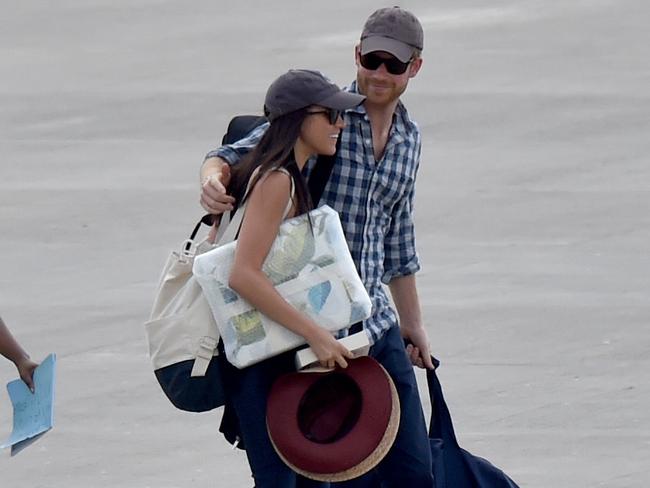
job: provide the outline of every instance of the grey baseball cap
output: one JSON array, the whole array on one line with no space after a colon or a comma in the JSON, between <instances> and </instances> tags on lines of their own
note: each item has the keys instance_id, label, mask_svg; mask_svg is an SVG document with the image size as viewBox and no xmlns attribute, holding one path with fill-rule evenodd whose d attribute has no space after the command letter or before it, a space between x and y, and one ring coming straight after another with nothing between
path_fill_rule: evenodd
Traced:
<instances>
[{"instance_id":1,"label":"grey baseball cap","mask_svg":"<svg viewBox=\"0 0 650 488\"><path fill-rule=\"evenodd\" d=\"M423 29L418 19L410 12L397 6L382 8L374 12L367 20L362 31L360 51L362 55L375 51L384 51L391 54L403 62L409 61L413 57L414 49L423 50Z\"/></svg>"},{"instance_id":2,"label":"grey baseball cap","mask_svg":"<svg viewBox=\"0 0 650 488\"><path fill-rule=\"evenodd\" d=\"M278 77L270 86L267 91L264 104L264 111L270 123L279 117L294 111L313 105L318 105L328 108L339 110L352 108L362 103L365 97L361 95L344 91L318 71L299 69L293 69Z\"/></svg>"}]
</instances>

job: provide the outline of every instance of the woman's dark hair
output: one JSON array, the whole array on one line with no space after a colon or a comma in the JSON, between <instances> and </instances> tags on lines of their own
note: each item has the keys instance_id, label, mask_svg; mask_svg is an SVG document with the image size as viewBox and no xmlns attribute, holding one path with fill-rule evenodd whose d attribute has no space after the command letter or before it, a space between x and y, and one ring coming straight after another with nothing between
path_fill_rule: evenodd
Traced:
<instances>
[{"instance_id":1,"label":"woman's dark hair","mask_svg":"<svg viewBox=\"0 0 650 488\"><path fill-rule=\"evenodd\" d=\"M298 215L308 212L313 206L306 183L295 161L293 150L295 144L300 134L301 126L308 113L306 108L289 113L278 118L271 123L261 139L252 151L238 164L233 166L229 188L239 205L243 203L251 192L246 195L246 190L248 182L255 169L260 168L250 185L251 191L260 178L270 170L277 168L283 168L287 170L293 179L295 186L295 192L294 201Z\"/></svg>"}]
</instances>

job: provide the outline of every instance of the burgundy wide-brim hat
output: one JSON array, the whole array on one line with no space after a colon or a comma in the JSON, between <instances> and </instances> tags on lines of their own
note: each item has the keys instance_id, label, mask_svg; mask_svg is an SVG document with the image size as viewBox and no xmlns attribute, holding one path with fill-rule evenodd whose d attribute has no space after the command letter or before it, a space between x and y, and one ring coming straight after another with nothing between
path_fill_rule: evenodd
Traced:
<instances>
[{"instance_id":1,"label":"burgundy wide-brim hat","mask_svg":"<svg viewBox=\"0 0 650 488\"><path fill-rule=\"evenodd\" d=\"M400 408L396 389L389 375L379 363L370 357L365 356L348 361L348 367L326 372L297 372L282 376L273 385L267 402L267 428L274 448L283 461L297 473L314 480L335 482L348 480L362 475L377 465L387 453L395 440L399 424Z\"/></svg>"}]
</instances>

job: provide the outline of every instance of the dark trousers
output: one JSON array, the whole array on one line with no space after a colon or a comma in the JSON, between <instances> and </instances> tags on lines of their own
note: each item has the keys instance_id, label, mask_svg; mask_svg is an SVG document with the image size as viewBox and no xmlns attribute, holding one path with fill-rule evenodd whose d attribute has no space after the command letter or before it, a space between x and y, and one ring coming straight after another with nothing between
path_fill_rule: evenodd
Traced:
<instances>
[{"instance_id":1,"label":"dark trousers","mask_svg":"<svg viewBox=\"0 0 650 488\"><path fill-rule=\"evenodd\" d=\"M406 354L402 338L398 327L393 327L378 341L372 346L370 353L387 371L393 380L399 395L401 411L399 430L395 442L386 456L374 470L359 478L345 482L332 484L332 487L343 488L427 488L435 486L432 471L432 459L427 430L412 364Z\"/></svg>"},{"instance_id":2,"label":"dark trousers","mask_svg":"<svg viewBox=\"0 0 650 488\"><path fill-rule=\"evenodd\" d=\"M423 488L434 487L430 446L413 367L408 359L398 327L393 327L371 347L370 353L387 371L395 384L400 401L401 412L399 429L395 442L384 459L374 470L357 479L330 485L339 488ZM226 392L236 412L256 488L276 487L281 488L328 488L329 484L306 479L298 475L285 465L273 448L266 430L266 401L273 382L282 374L295 371L293 360L295 352L291 351L241 370L230 365L224 372Z\"/></svg>"},{"instance_id":3,"label":"dark trousers","mask_svg":"<svg viewBox=\"0 0 650 488\"><path fill-rule=\"evenodd\" d=\"M231 365L226 366L223 376L226 392L237 416L241 435L246 447L246 452L256 488L327 488L329 484L306 479L296 474L278 456L271 443L266 426L266 403L272 384L280 375L295 371L294 360L295 351L291 351L240 370Z\"/></svg>"}]
</instances>

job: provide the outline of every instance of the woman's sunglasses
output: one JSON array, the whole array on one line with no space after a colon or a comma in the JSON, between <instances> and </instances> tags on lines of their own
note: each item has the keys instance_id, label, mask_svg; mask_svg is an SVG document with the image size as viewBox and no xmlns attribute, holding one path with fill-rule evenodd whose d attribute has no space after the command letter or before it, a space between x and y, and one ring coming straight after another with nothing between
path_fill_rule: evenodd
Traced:
<instances>
[{"instance_id":1,"label":"woman's sunglasses","mask_svg":"<svg viewBox=\"0 0 650 488\"><path fill-rule=\"evenodd\" d=\"M308 111L307 114L311 115L314 114L327 114L330 125L335 125L342 113L340 110L334 109L325 109L323 110Z\"/></svg>"},{"instance_id":2,"label":"woman's sunglasses","mask_svg":"<svg viewBox=\"0 0 650 488\"><path fill-rule=\"evenodd\" d=\"M376 70L383 64L384 64L388 73L395 75L402 75L407 69L412 60L405 62L403 62L392 56L388 58L382 57L375 52L371 52L364 55L360 55L360 62L363 67L369 70Z\"/></svg>"}]
</instances>

